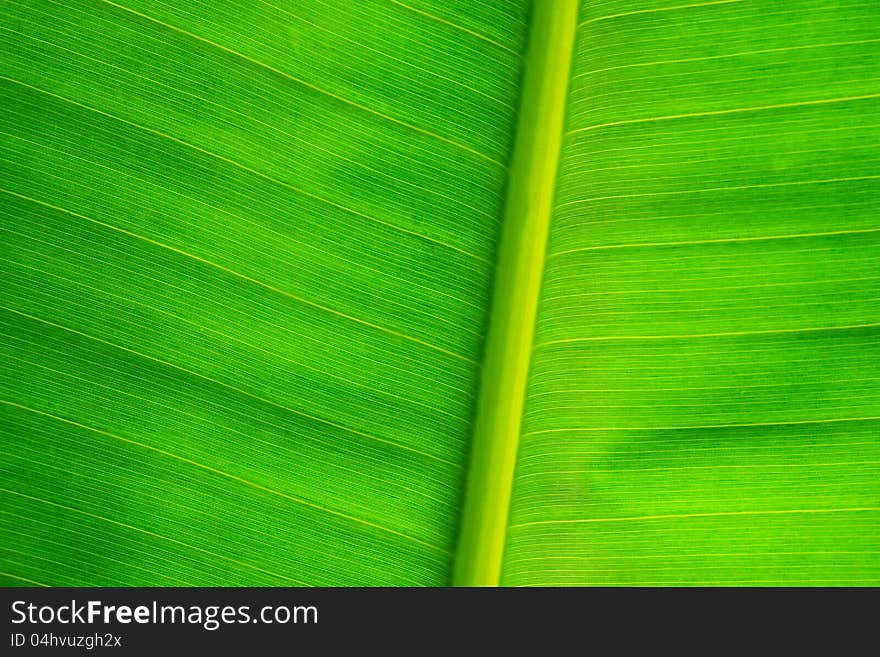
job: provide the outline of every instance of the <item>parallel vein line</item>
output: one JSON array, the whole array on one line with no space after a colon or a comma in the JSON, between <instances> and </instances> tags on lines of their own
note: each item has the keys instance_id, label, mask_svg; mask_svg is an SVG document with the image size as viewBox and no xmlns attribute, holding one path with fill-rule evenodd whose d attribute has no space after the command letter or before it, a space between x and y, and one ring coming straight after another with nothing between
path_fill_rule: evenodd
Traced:
<instances>
[{"instance_id":1,"label":"parallel vein line","mask_svg":"<svg viewBox=\"0 0 880 657\"><path fill-rule=\"evenodd\" d=\"M169 451L65 418L44 411L6 400L0 398L0 403L39 415L83 429L132 445L151 451L234 481L247 486L285 499L306 507L359 524L388 533L442 553L449 554L444 549L414 537L376 523L338 511L257 483L225 471L210 466Z\"/></svg>"},{"instance_id":2,"label":"parallel vein line","mask_svg":"<svg viewBox=\"0 0 880 657\"><path fill-rule=\"evenodd\" d=\"M499 104L508 109L515 110L515 106L511 103L491 95L476 88L468 85L454 78L445 76L435 71L420 66L409 60L402 59L382 50L369 46L364 42L355 40L333 31L317 23L308 20L286 9L271 4L265 0L257 0L263 4L277 11L293 18L314 28L365 50L372 52L408 67L428 74L465 89L470 92L484 97ZM407 7L413 11L476 36L481 39L486 40L486 38L463 27L449 22L432 15ZM501 44L495 44L502 48Z\"/></svg>"},{"instance_id":3,"label":"parallel vein line","mask_svg":"<svg viewBox=\"0 0 880 657\"><path fill-rule=\"evenodd\" d=\"M869 417L833 418L810 420L778 421L772 422L740 423L701 425L625 427L583 427L561 428L538 430L524 433L523 437L550 433L571 432L595 432L622 431L668 431L714 429L760 427L806 425L851 422L867 422L880 420L880 416L868 416Z\"/></svg>"},{"instance_id":4,"label":"parallel vein line","mask_svg":"<svg viewBox=\"0 0 880 657\"><path fill-rule=\"evenodd\" d=\"M743 0L715 0L713 1L671 6L631 11L597 17L585 20L578 25L578 29L585 25L601 21L636 15L655 13L677 10L728 4L741 2Z\"/></svg>"},{"instance_id":5,"label":"parallel vein line","mask_svg":"<svg viewBox=\"0 0 880 657\"><path fill-rule=\"evenodd\" d=\"M601 68L583 72L575 75L574 79L597 73L630 68L636 68L670 64L698 62L766 54L770 54L830 47L837 47L853 45L862 45L880 42L880 39L865 39L867 40L847 41L805 45L737 52L710 56L652 61Z\"/></svg>"},{"instance_id":6,"label":"parallel vein line","mask_svg":"<svg viewBox=\"0 0 880 657\"><path fill-rule=\"evenodd\" d=\"M424 346L475 365L476 361L458 353L450 351L417 338L346 314L263 282L214 262L200 257L177 248L138 234L56 205L2 188L0 192L58 211L143 241L202 263L286 297L290 298L316 309L321 310L339 317Z\"/></svg>"},{"instance_id":7,"label":"parallel vein line","mask_svg":"<svg viewBox=\"0 0 880 657\"><path fill-rule=\"evenodd\" d=\"M763 183L747 185L690 189L661 192L649 192L632 194L614 195L573 200L558 204L554 207L558 208L597 201L634 198L709 193L721 191L736 191L753 189L776 188L780 187L847 182L854 182L880 179L880 175L861 176L793 181L775 183Z\"/></svg>"},{"instance_id":8,"label":"parallel vein line","mask_svg":"<svg viewBox=\"0 0 880 657\"><path fill-rule=\"evenodd\" d=\"M60 45L54 42L40 39L30 34L15 31L0 25L0 30L49 46L143 80L155 85L200 101L241 117L248 121L252 121L272 131L276 132L316 150L348 163L353 166L376 174L393 181L397 184L409 186L424 192L456 203L498 224L498 217L486 211L471 205L455 197L403 178L399 178L391 174L330 149L318 145L297 134L289 132L277 126L265 122L252 115L227 106L181 88L160 81L132 70L122 67L84 53ZM12 137L27 140L17 135L3 133Z\"/></svg>"},{"instance_id":9,"label":"parallel vein line","mask_svg":"<svg viewBox=\"0 0 880 657\"><path fill-rule=\"evenodd\" d=\"M603 245L588 247L580 247L557 252L547 255L548 259L566 254L589 251L628 248L649 247L682 246L763 241L789 239L826 237L875 233L880 232L880 228L863 229L794 234L715 239L661 242L651 242ZM758 286L740 286L744 287L760 287ZM728 289L726 288L710 288L714 289Z\"/></svg>"},{"instance_id":10,"label":"parallel vein line","mask_svg":"<svg viewBox=\"0 0 880 657\"><path fill-rule=\"evenodd\" d=\"M505 164L488 155L456 141L442 136L384 113L372 109L366 106L338 95L286 72L201 36L109 0L100 0L107 4L162 26L168 29L194 39L293 81L319 93L335 99L346 104L417 132L454 146L470 153L501 168L505 168Z\"/></svg>"},{"instance_id":11,"label":"parallel vein line","mask_svg":"<svg viewBox=\"0 0 880 657\"><path fill-rule=\"evenodd\" d=\"M651 386L649 391L656 392L683 391L696 391L739 390L761 388L782 388L794 385L790 382L784 383L743 384L724 386L698 386L660 387ZM540 392L532 392L528 395L532 398L550 395L561 395L570 394L575 395L603 393L632 392L636 391L647 394L647 389L601 387L603 388L578 388L547 390ZM880 377L855 377L857 378L831 379L822 381L821 385L832 385L868 381L878 381ZM801 385L808 381L806 378L800 378L796 385ZM818 382L809 381L813 384Z\"/></svg>"},{"instance_id":12,"label":"parallel vein line","mask_svg":"<svg viewBox=\"0 0 880 657\"><path fill-rule=\"evenodd\" d=\"M0 309L80 336L126 352L136 356L174 369L225 388L255 400L281 409L299 416L367 439L376 441L408 451L433 460L457 467L455 463L423 451L342 425L320 417L312 415L249 392L218 380L169 362L66 326L4 306L0 305Z\"/></svg>"},{"instance_id":13,"label":"parallel vein line","mask_svg":"<svg viewBox=\"0 0 880 657\"><path fill-rule=\"evenodd\" d=\"M134 298L116 294L100 288L88 285L79 281L72 279L13 260L0 256L0 261L35 272L41 275L54 278L89 290L100 295L120 300L187 324L201 331L214 334L226 340L233 341L255 350L263 352L272 357L281 359L313 372L362 389L376 395L391 397L404 403L416 405L432 411L446 415L457 421L463 421L463 418L443 408L397 394L379 387L374 387L307 364L236 337L211 328L184 317L139 301Z\"/></svg>"},{"instance_id":14,"label":"parallel vein line","mask_svg":"<svg viewBox=\"0 0 880 657\"><path fill-rule=\"evenodd\" d=\"M0 75L0 79L16 84L111 119L176 143L218 160L314 200L337 208L343 211L387 227L399 232L414 236L455 251L481 262L489 262L484 258L460 248L437 239L402 227L366 214L305 190L236 161L202 148L173 136L128 120L71 99L7 76Z\"/></svg>"},{"instance_id":15,"label":"parallel vein line","mask_svg":"<svg viewBox=\"0 0 880 657\"><path fill-rule=\"evenodd\" d=\"M0 491L8 494L17 496L99 520L188 548L204 554L225 560L272 576L302 586L309 586L308 584L236 559L154 532L80 509L16 491L0 487Z\"/></svg>"},{"instance_id":16,"label":"parallel vein line","mask_svg":"<svg viewBox=\"0 0 880 657\"><path fill-rule=\"evenodd\" d=\"M513 54L521 58L522 54L499 42L494 40L487 36L460 25L427 12L413 7L398 0L389 0L389 2L430 19L461 31Z\"/></svg>"},{"instance_id":17,"label":"parallel vein line","mask_svg":"<svg viewBox=\"0 0 880 657\"><path fill-rule=\"evenodd\" d=\"M622 340L664 340L743 336L810 332L859 329L880 327L880 323L867 323L850 325L819 327L806 327L786 329L774 329L750 331L726 332L670 335L637 335L597 336L552 340L536 344L534 349L556 344L595 341Z\"/></svg>"},{"instance_id":18,"label":"parallel vein line","mask_svg":"<svg viewBox=\"0 0 880 657\"><path fill-rule=\"evenodd\" d=\"M675 559L733 557L780 556L811 555L869 555L880 554L880 552L872 550L862 551L838 550L823 550L819 551L785 551L763 552L727 552L705 553L683 552L668 554L588 555L580 555L576 556L566 555L542 555L538 557L516 558L510 559L510 563L521 563L533 561L553 560L560 561L575 561L582 558L594 561L598 560L645 559L671 560Z\"/></svg>"},{"instance_id":19,"label":"parallel vein line","mask_svg":"<svg viewBox=\"0 0 880 657\"><path fill-rule=\"evenodd\" d=\"M833 586L851 585L878 582L880 578L843 578L828 579L806 578L788 579L738 580L720 580L716 579L704 581L698 580L673 580L637 581L639 587L694 587L717 588L721 586L779 587L806 586L814 586L823 583ZM632 587L636 584L631 580L612 580L602 579L599 583L603 586ZM562 586L570 580L538 580L538 583L548 586ZM536 585L532 584L518 584L513 586L519 588ZM569 571L564 570L555 572L567 573L576 571Z\"/></svg>"},{"instance_id":20,"label":"parallel vein line","mask_svg":"<svg viewBox=\"0 0 880 657\"><path fill-rule=\"evenodd\" d=\"M510 529L539 525L570 524L638 521L649 520L683 519L694 518L770 515L807 514L838 513L879 512L880 507L851 507L849 508L803 509L715 512L680 514L664 514L640 516L592 518L580 519L535 521L510 525Z\"/></svg>"},{"instance_id":21,"label":"parallel vein line","mask_svg":"<svg viewBox=\"0 0 880 657\"><path fill-rule=\"evenodd\" d=\"M246 440L262 443L268 447L282 450L289 453L295 453L294 449L264 438L260 438L231 427L226 426L189 412L183 409L165 404L129 393L122 390L113 391L143 403L154 405L176 414L180 414L203 423L242 437ZM20 357L17 362L61 376L81 381L89 385L108 390L113 390L111 386L73 375L68 372L54 369ZM445 500L438 499L425 492L410 488L404 485L369 475L365 478L370 478L385 484L390 484L411 494L425 497L439 503L444 504ZM243 419L252 420L252 416L242 414ZM0 334L0 337L18 339L8 335ZM52 468L53 466L41 463L43 467ZM278 425L270 424L274 428L279 428ZM35 460L31 459L29 463L34 464ZM75 474L71 471L64 471L70 474Z\"/></svg>"},{"instance_id":22,"label":"parallel vein line","mask_svg":"<svg viewBox=\"0 0 880 657\"><path fill-rule=\"evenodd\" d=\"M629 119L592 125L571 130L565 134L569 135L601 128L642 123L697 117L713 116L740 113L818 105L880 98L880 93L836 98L811 100L751 107L734 108L730 109L659 116Z\"/></svg>"},{"instance_id":23,"label":"parallel vein line","mask_svg":"<svg viewBox=\"0 0 880 657\"><path fill-rule=\"evenodd\" d=\"M125 171L71 153L0 130L0 136L24 142L31 147L58 154L68 159L76 160L105 170L116 176L127 178L141 185L150 187L160 192L176 196L190 203L198 204L216 213L225 215L234 221L247 224L300 247L309 247L324 257L331 258L348 268L359 267L374 274L421 289L427 290L433 295L439 295L478 310L482 308L472 301L424 284L392 274L385 270L345 257L334 252L317 246L310 241L298 239L287 233L275 229L250 218L241 213L233 212L225 208L213 205L196 196L190 196L172 188L162 186L148 179L137 176ZM292 266L290 261L277 257L275 258L286 267ZM8 158L0 158L0 161L11 162ZM435 319L442 319L434 314L430 316ZM88 191L94 188L85 187Z\"/></svg>"},{"instance_id":24,"label":"parallel vein line","mask_svg":"<svg viewBox=\"0 0 880 657\"><path fill-rule=\"evenodd\" d=\"M879 280L880 276L861 276L863 277L840 278L830 278L822 280L792 281L744 285L724 285L708 287L687 288L683 287L677 288L655 288L620 290L611 290L599 292L577 293L549 296L545 294L545 301L559 300L569 298L581 298L599 296L612 296L682 293L690 294L696 292L728 290L760 289L803 286L815 287L837 283L845 283L871 281ZM720 280L725 277L717 276L715 280ZM836 293L821 293L820 296ZM852 231L846 231L842 234L848 234Z\"/></svg>"},{"instance_id":25,"label":"parallel vein line","mask_svg":"<svg viewBox=\"0 0 880 657\"><path fill-rule=\"evenodd\" d=\"M111 561L124 567L128 570L136 570L155 578L152 583L164 582L172 582L180 584L182 580L167 572L159 572L154 569L145 567L140 564L144 555L150 555L149 548L138 550L137 554L133 554L134 550L126 555L138 561L138 564L123 560L79 546L77 552L89 558ZM3 511L0 515L8 516L7 522L17 527L24 525L36 525L50 529L48 533L54 536L58 536L57 527L55 523L36 518L32 514L24 513L12 513ZM54 540L42 534L40 542L47 545L49 550L60 548L70 548L70 542ZM45 467L62 472L68 475L75 475L74 471L58 468L36 460L23 460L25 467ZM69 565L41 554L39 557L40 561L50 563L56 566L60 566L63 573L69 572ZM34 537L27 530L23 531L12 529L11 533L25 540ZM85 532L69 528L67 533L78 539L87 535ZM27 551L10 548L11 551L26 557L30 560L33 554ZM91 481L100 481L91 477L85 477ZM22 460L20 457L10 455L12 458Z\"/></svg>"},{"instance_id":26,"label":"parallel vein line","mask_svg":"<svg viewBox=\"0 0 880 657\"><path fill-rule=\"evenodd\" d=\"M24 582L42 587L49 587L49 585L44 583L10 573L6 572L0 571L0 575L4 576Z\"/></svg>"},{"instance_id":27,"label":"parallel vein line","mask_svg":"<svg viewBox=\"0 0 880 657\"><path fill-rule=\"evenodd\" d=\"M803 463L770 463L748 464L735 464L670 466L643 468L588 469L582 470L556 470L532 472L518 475L520 479L538 477L568 475L610 474L677 471L700 470L761 469L800 468L843 467L880 464L879 460L865 460L867 461L843 462Z\"/></svg>"}]
</instances>

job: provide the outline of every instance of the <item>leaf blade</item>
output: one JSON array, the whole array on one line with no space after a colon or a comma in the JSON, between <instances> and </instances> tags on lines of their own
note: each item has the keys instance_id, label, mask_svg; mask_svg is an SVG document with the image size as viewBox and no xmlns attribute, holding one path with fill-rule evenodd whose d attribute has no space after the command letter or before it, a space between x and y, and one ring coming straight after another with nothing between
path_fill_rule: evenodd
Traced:
<instances>
[{"instance_id":1,"label":"leaf blade","mask_svg":"<svg viewBox=\"0 0 880 657\"><path fill-rule=\"evenodd\" d=\"M244 585L443 584L448 580L497 223L517 82L522 25L515 2L492 25L510 52L395 3L352 3L346 13L322 4L94 2L39 1L4 4L0 30L3 246L2 320L3 570L12 576L54 585ZM463 17L476 31L486 20L479 12ZM445 8L449 21L469 10Z\"/></svg>"},{"instance_id":2,"label":"leaf blade","mask_svg":"<svg viewBox=\"0 0 880 657\"><path fill-rule=\"evenodd\" d=\"M877 193L877 89L873 51L878 15L870 2L843 7L804 1L771 12L759 3L735 2L646 7L625 2L584 5L562 161L515 484L503 583L519 585L870 585L880 578L876 527L880 513L877 371L877 222L871 207Z\"/></svg>"}]
</instances>

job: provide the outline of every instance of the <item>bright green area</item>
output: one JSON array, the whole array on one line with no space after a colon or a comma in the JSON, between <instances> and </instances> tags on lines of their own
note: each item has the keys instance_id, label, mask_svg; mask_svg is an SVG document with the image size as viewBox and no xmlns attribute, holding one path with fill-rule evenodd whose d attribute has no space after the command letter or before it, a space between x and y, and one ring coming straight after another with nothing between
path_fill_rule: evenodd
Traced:
<instances>
[{"instance_id":1,"label":"bright green area","mask_svg":"<svg viewBox=\"0 0 880 657\"><path fill-rule=\"evenodd\" d=\"M8 0L0 12L0 585L424 585L879 584L880 570L880 8L874 0L581 0L512 0Z\"/></svg>"},{"instance_id":2,"label":"bright green area","mask_svg":"<svg viewBox=\"0 0 880 657\"><path fill-rule=\"evenodd\" d=\"M807 0L742 2L583 2L578 33L568 114L517 469L502 583L511 585L876 584L880 582L880 227L880 5L870 0L836 3Z\"/></svg>"},{"instance_id":3,"label":"bright green area","mask_svg":"<svg viewBox=\"0 0 880 657\"><path fill-rule=\"evenodd\" d=\"M577 12L576 0L536 3L526 57L520 112L509 177L507 202L498 259L473 442L453 583L465 586L496 586L499 580L506 536L509 506L537 308L555 186Z\"/></svg>"},{"instance_id":4,"label":"bright green area","mask_svg":"<svg viewBox=\"0 0 880 657\"><path fill-rule=\"evenodd\" d=\"M14 582L73 585L440 585L449 581L508 157L513 134L526 22L524 2L486 7L472 3L320 2L128 2L27 0L0 6L0 169L2 413L0 567Z\"/></svg>"}]
</instances>

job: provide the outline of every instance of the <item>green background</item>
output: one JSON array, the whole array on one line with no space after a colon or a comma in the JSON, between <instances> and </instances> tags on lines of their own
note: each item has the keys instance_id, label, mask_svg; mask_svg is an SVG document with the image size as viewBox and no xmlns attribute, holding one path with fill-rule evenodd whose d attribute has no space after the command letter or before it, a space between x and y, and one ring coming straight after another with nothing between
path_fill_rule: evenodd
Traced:
<instances>
[{"instance_id":1,"label":"green background","mask_svg":"<svg viewBox=\"0 0 880 657\"><path fill-rule=\"evenodd\" d=\"M582 2L559 176L515 483L502 582L513 585L876 585L880 580L880 189L880 7L876 2L775 1L709 2L672 9L664 2Z\"/></svg>"},{"instance_id":2,"label":"green background","mask_svg":"<svg viewBox=\"0 0 880 657\"><path fill-rule=\"evenodd\" d=\"M0 551L7 582L61 585L443 585L449 578L507 158L513 129L526 14L518 3L419 2L125 2L3 2L0 35L0 164L2 228L2 514Z\"/></svg>"},{"instance_id":3,"label":"green background","mask_svg":"<svg viewBox=\"0 0 880 657\"><path fill-rule=\"evenodd\" d=\"M10 585L440 585L449 583L456 547L498 244L518 109L530 14L528 1L412 0L297 1L12 0L0 6L0 400L0 583ZM507 585L610 584L876 584L880 579L880 220L880 8L874 0L717 0L713 2L584 0L580 4L555 193L500 583Z\"/></svg>"}]
</instances>

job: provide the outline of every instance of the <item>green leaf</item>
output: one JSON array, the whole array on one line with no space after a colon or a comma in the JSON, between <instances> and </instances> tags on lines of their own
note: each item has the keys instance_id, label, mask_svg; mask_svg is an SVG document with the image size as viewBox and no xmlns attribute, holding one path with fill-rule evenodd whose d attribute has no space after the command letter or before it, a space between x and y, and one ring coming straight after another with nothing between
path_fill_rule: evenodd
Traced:
<instances>
[{"instance_id":1,"label":"green leaf","mask_svg":"<svg viewBox=\"0 0 880 657\"><path fill-rule=\"evenodd\" d=\"M713 0L537 0L297 0L11 0L0 7L0 351L0 585L308 585L875 584L880 581L880 294L880 184L880 12L872 0Z\"/></svg>"},{"instance_id":2,"label":"green leaf","mask_svg":"<svg viewBox=\"0 0 880 657\"><path fill-rule=\"evenodd\" d=\"M468 10L468 4L269 2L178 3L70 1L4 2L2 24L2 330L3 364L2 569L16 581L74 585L444 584L449 579L507 159L515 112L526 8L515 3Z\"/></svg>"},{"instance_id":3,"label":"green leaf","mask_svg":"<svg viewBox=\"0 0 880 657\"><path fill-rule=\"evenodd\" d=\"M513 585L734 585L876 584L880 579L880 303L879 142L880 134L880 11L874 2L799 2L707 2L678 7L661 2L583 2L573 64L567 119L503 567L503 583Z\"/></svg>"}]
</instances>

